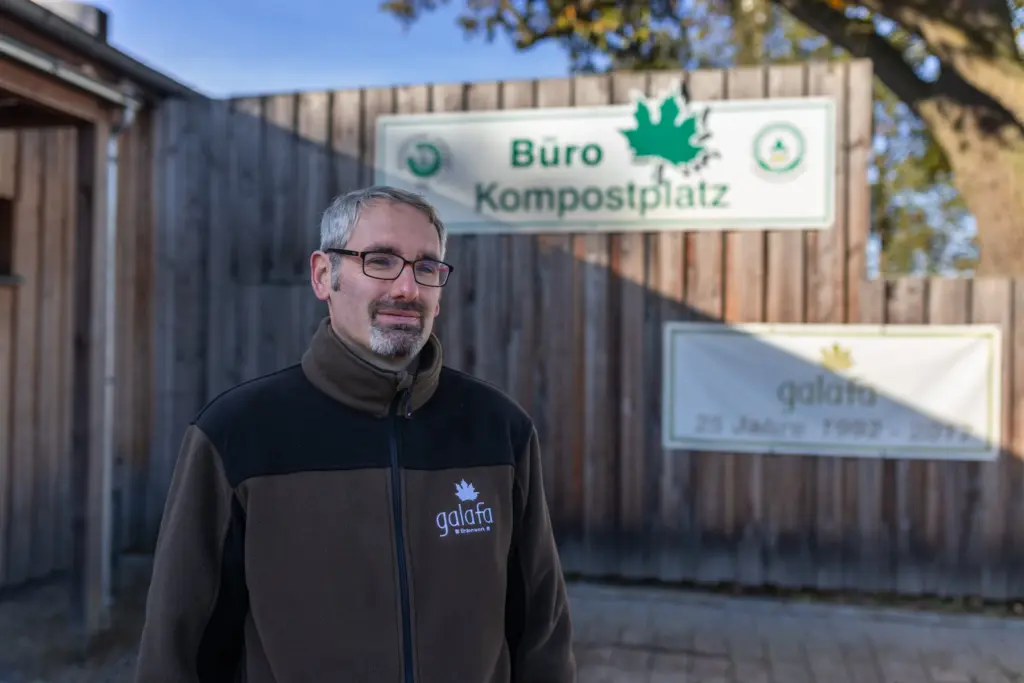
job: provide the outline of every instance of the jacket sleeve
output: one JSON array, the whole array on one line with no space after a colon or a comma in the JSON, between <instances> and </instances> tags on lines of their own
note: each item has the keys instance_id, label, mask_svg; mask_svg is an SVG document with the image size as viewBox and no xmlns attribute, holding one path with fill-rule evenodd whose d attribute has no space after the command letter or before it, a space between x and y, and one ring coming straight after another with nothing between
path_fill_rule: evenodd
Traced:
<instances>
[{"instance_id":1,"label":"jacket sleeve","mask_svg":"<svg viewBox=\"0 0 1024 683\"><path fill-rule=\"evenodd\" d=\"M507 614L507 635L511 654L513 683L576 683L576 664L572 647L572 627L565 584L544 490L538 437L535 428L531 433L526 449L517 466L515 505L516 519L510 556Z\"/></svg>"},{"instance_id":2,"label":"jacket sleeve","mask_svg":"<svg viewBox=\"0 0 1024 683\"><path fill-rule=\"evenodd\" d=\"M193 424L186 431L165 503L155 552L153 572L148 594L135 681L139 683L201 683L233 680L241 650L242 624L248 608L245 590L241 540L243 536L241 506L225 476L221 458L211 442L199 427Z\"/></svg>"}]
</instances>

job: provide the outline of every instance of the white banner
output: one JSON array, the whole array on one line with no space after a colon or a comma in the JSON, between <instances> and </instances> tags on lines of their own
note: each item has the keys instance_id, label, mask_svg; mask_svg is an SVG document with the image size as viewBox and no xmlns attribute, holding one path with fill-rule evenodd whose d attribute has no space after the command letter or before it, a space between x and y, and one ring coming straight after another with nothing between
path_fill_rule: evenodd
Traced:
<instances>
[{"instance_id":1,"label":"white banner","mask_svg":"<svg viewBox=\"0 0 1024 683\"><path fill-rule=\"evenodd\" d=\"M717 323L670 322L664 328L663 444L667 448L709 451L778 453L908 459L959 460L993 460L999 456L1001 421L1001 342L999 326L750 324L729 326Z\"/></svg>"},{"instance_id":2,"label":"white banner","mask_svg":"<svg viewBox=\"0 0 1024 683\"><path fill-rule=\"evenodd\" d=\"M388 184L419 192L436 205L452 234L468 233L778 229L827 229L833 227L836 184L835 102L829 98L809 98L689 102L677 90L648 100L636 95L634 104L592 107L526 109L382 116L377 119L374 183Z\"/></svg>"}]
</instances>

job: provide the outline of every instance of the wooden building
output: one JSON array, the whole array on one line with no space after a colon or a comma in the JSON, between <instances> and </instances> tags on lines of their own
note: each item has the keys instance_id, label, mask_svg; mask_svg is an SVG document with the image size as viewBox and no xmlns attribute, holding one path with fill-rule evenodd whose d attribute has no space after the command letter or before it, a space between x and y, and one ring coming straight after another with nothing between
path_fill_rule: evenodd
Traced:
<instances>
[{"instance_id":1,"label":"wooden building","mask_svg":"<svg viewBox=\"0 0 1024 683\"><path fill-rule=\"evenodd\" d=\"M76 3L37 4L28 0L0 0L0 589L70 570L78 615L87 634L98 630L105 620L115 542L111 532L117 498L113 494L118 450L134 437L129 427L146 419L115 399L119 395L138 398L129 388L148 381L149 328L138 312L147 311L152 265L147 208L152 202L147 181L152 175L152 111L166 97L196 97L190 89L113 48L106 42L106 14ZM128 444L144 450L144 442Z\"/></svg>"}]
</instances>

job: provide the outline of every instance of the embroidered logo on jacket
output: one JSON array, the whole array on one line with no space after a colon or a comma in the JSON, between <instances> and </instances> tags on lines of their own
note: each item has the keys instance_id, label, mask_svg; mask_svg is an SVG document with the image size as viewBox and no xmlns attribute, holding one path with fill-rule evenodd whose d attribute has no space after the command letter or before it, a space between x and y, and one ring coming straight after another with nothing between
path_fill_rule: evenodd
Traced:
<instances>
[{"instance_id":1,"label":"embroidered logo on jacket","mask_svg":"<svg viewBox=\"0 0 1024 683\"><path fill-rule=\"evenodd\" d=\"M439 513L436 519L441 538L447 536L451 533L462 534L489 532L493 523L493 511L484 501L477 501L479 494L472 484L463 479L455 484L455 495L460 501L455 509Z\"/></svg>"}]
</instances>

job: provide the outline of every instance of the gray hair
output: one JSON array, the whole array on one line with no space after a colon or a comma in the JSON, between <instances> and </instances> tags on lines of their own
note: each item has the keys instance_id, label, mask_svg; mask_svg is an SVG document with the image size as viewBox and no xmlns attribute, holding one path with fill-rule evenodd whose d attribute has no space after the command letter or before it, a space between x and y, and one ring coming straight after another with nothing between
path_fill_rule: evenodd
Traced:
<instances>
[{"instance_id":1,"label":"gray hair","mask_svg":"<svg viewBox=\"0 0 1024 683\"><path fill-rule=\"evenodd\" d=\"M335 198L323 213L320 230L320 249L335 248L341 249L345 248L363 209L377 201L385 201L408 205L422 212L438 232L440 247L439 258L445 258L447 231L435 208L424 199L421 195L390 186L378 185L348 192Z\"/></svg>"}]
</instances>

